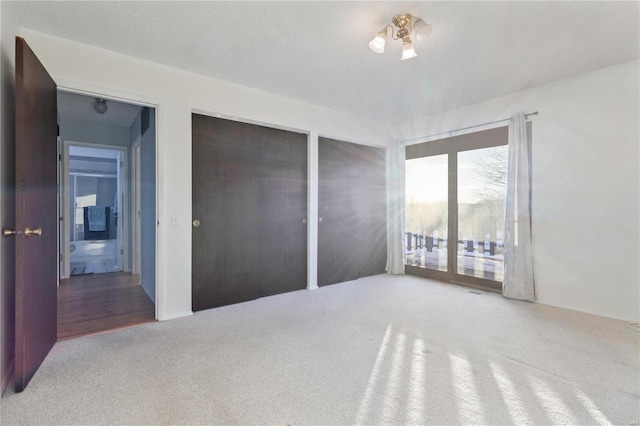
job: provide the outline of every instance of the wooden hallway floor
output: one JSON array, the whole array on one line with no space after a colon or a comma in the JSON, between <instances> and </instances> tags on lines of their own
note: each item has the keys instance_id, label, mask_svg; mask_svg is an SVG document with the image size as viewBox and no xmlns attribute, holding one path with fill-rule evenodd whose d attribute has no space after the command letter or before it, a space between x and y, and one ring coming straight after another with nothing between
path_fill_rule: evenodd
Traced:
<instances>
[{"instance_id":1,"label":"wooden hallway floor","mask_svg":"<svg viewBox=\"0 0 640 426\"><path fill-rule=\"evenodd\" d=\"M94 334L155 321L155 307L139 284L139 275L119 272L114 273L75 276L61 281L58 290L58 341Z\"/></svg>"}]
</instances>

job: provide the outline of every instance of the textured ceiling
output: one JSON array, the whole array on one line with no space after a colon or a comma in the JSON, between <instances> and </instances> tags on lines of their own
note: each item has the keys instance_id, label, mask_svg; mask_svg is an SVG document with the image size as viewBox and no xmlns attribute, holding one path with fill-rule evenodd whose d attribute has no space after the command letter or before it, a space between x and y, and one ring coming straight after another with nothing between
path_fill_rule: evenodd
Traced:
<instances>
[{"instance_id":1,"label":"textured ceiling","mask_svg":"<svg viewBox=\"0 0 640 426\"><path fill-rule=\"evenodd\" d=\"M107 100L107 111L103 114L98 114L94 107L95 98L77 94L59 91L57 96L58 114L63 119L81 120L81 121L98 123L121 127L130 127L140 111L142 107L115 101Z\"/></svg>"},{"instance_id":2,"label":"textured ceiling","mask_svg":"<svg viewBox=\"0 0 640 426\"><path fill-rule=\"evenodd\" d=\"M411 117L437 113L639 58L639 2L239 2L73 2L22 2L17 5L24 27L256 88L368 118L393 123ZM401 43L388 40L386 53L374 54L367 46L368 42L394 15L403 11L416 15L433 25L433 36L416 44L418 58L400 62Z\"/></svg>"}]
</instances>

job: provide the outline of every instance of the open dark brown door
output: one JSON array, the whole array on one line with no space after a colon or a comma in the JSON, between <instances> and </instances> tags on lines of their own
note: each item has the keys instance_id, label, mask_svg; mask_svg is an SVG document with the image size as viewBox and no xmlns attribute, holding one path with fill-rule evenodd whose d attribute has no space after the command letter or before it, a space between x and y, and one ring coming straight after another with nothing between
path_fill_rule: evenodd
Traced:
<instances>
[{"instance_id":1,"label":"open dark brown door","mask_svg":"<svg viewBox=\"0 0 640 426\"><path fill-rule=\"evenodd\" d=\"M16 45L16 266L16 319L15 388L18 393L25 388L56 341L57 329L57 91L55 83L33 52L22 38L16 38Z\"/></svg>"}]
</instances>

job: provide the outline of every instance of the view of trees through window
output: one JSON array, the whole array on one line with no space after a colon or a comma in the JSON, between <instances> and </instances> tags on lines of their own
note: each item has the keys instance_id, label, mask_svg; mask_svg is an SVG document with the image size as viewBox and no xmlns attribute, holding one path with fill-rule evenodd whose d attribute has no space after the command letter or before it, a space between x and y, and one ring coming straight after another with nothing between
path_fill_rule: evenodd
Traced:
<instances>
[{"instance_id":1,"label":"view of trees through window","mask_svg":"<svg viewBox=\"0 0 640 426\"><path fill-rule=\"evenodd\" d=\"M406 214L405 221L407 242L407 264L443 271L448 271L447 243L448 229L448 154L406 160Z\"/></svg>"},{"instance_id":2,"label":"view of trees through window","mask_svg":"<svg viewBox=\"0 0 640 426\"><path fill-rule=\"evenodd\" d=\"M406 160L406 228L407 264L414 266L448 272L448 249L456 248L456 273L496 281L502 281L503 267L503 248L504 216L507 173L507 145L497 146L410 159ZM457 155L457 186L454 191L457 196L457 235L455 244L448 244L449 210L449 155Z\"/></svg>"},{"instance_id":3,"label":"view of trees through window","mask_svg":"<svg viewBox=\"0 0 640 426\"><path fill-rule=\"evenodd\" d=\"M458 260L457 273L502 281L503 269L503 241L506 188L507 145L467 151L458 153L458 252L464 255Z\"/></svg>"}]
</instances>

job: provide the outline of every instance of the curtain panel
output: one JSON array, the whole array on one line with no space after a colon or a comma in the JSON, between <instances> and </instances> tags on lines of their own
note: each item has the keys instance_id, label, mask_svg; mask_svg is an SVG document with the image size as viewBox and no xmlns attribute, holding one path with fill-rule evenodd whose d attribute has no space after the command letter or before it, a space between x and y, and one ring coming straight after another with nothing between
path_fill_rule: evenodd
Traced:
<instances>
[{"instance_id":1,"label":"curtain panel","mask_svg":"<svg viewBox=\"0 0 640 426\"><path fill-rule=\"evenodd\" d=\"M530 179L531 175L530 164L530 141L527 136L525 113L518 113L511 118L509 127L507 193L506 197L503 296L515 299L533 301L535 296L532 249Z\"/></svg>"},{"instance_id":2,"label":"curtain panel","mask_svg":"<svg viewBox=\"0 0 640 426\"><path fill-rule=\"evenodd\" d=\"M387 204L387 256L386 271L391 274L405 274L405 255L406 251L404 246L405 214L405 147L403 143L394 143L388 150L387 161L389 181L388 183Z\"/></svg>"}]
</instances>

